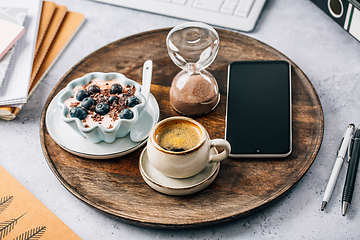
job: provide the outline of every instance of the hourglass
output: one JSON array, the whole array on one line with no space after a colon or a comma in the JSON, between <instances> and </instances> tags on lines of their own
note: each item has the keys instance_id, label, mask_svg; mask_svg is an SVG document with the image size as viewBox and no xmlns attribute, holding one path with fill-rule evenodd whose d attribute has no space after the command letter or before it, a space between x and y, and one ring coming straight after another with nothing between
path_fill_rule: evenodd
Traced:
<instances>
[{"instance_id":1,"label":"hourglass","mask_svg":"<svg viewBox=\"0 0 360 240\"><path fill-rule=\"evenodd\" d=\"M215 59L219 48L219 37L215 29L206 24L197 22L191 22L183 24L177 26L170 31L167 37L166 42L168 52L173 62L182 69L174 78L171 85L170 94L170 103L175 110L184 115L192 116L201 115L209 112L216 107L220 99L219 89L215 78L209 71L205 70Z\"/></svg>"}]
</instances>

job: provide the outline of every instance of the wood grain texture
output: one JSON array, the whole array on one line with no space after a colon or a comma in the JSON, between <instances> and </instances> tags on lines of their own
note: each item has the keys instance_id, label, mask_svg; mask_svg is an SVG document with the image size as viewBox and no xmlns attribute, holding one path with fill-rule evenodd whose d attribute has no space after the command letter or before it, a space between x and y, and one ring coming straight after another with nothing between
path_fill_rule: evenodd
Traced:
<instances>
[{"instance_id":1,"label":"wood grain texture","mask_svg":"<svg viewBox=\"0 0 360 240\"><path fill-rule=\"evenodd\" d=\"M51 100L69 81L93 71L108 72L119 72L141 83L142 65L148 59L153 60L154 68L151 91L160 105L160 119L180 114L171 108L169 101L169 92L172 79L181 70L172 63L166 49L165 40L170 29L162 29L135 35L116 41L105 46L87 56L66 73L56 86L46 102L41 119L40 134L43 152L52 171L63 185L74 195L86 203L103 212L127 222L138 225L160 228L193 228L213 225L235 219L257 211L285 193L289 189L304 175L314 161L320 147L323 135L323 112L316 92L307 77L294 63L281 53L267 45L238 33L217 29L220 36L220 48L217 58L208 69L218 81L221 97L219 105L209 114L196 118L208 131L211 138L224 138L227 66L233 61L250 60L285 60L290 62L292 70L293 151L289 157L280 159L235 159L229 158L221 163L219 175L209 187L193 195L178 197L164 195L153 190L144 182L140 174L138 164L140 154L143 148L125 156L107 160L93 160L75 156L63 150L52 140L47 131L45 123L45 114Z\"/></svg>"}]
</instances>

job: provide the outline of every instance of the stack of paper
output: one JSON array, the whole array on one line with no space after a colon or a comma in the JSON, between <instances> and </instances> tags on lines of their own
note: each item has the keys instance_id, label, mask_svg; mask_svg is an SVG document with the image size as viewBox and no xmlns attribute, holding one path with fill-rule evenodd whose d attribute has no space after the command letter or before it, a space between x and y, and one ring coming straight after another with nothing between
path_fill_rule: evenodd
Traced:
<instances>
[{"instance_id":1,"label":"stack of paper","mask_svg":"<svg viewBox=\"0 0 360 240\"><path fill-rule=\"evenodd\" d=\"M2 0L0 3L3 8L15 7L28 9L26 14L27 16L25 20L25 34L16 44L12 58L6 72L5 78L0 89L0 105L8 104L25 103L27 98L27 93L29 85L29 78L31 75L32 65L39 21L42 4L42 0Z\"/></svg>"},{"instance_id":2,"label":"stack of paper","mask_svg":"<svg viewBox=\"0 0 360 240\"><path fill-rule=\"evenodd\" d=\"M23 29L23 34L25 31L25 27L24 29L23 25L26 15L27 9L25 8L19 8L13 7L1 8L0 6L0 20L4 20L5 21L10 22ZM0 57L0 88L5 76L5 74L9 64L14 51L14 47L13 47L7 51L1 59Z\"/></svg>"},{"instance_id":3,"label":"stack of paper","mask_svg":"<svg viewBox=\"0 0 360 240\"><path fill-rule=\"evenodd\" d=\"M76 12L68 11L66 6L57 5L55 2L45 1L42 4L42 9L39 14L40 18L37 37L33 43L34 51L33 58L31 62L31 70L26 83L18 83L27 85L25 97L25 101L19 102L14 101L11 103L5 103L1 102L2 97L1 92L3 87L0 87L0 119L11 120L15 118L27 100L31 95L53 65L59 56L78 30L82 25L84 21L84 15ZM7 81L8 73L7 74L3 84ZM31 2L39 0L24 0ZM16 43L15 50L16 52L18 47ZM25 31L28 31L25 24Z\"/></svg>"}]
</instances>

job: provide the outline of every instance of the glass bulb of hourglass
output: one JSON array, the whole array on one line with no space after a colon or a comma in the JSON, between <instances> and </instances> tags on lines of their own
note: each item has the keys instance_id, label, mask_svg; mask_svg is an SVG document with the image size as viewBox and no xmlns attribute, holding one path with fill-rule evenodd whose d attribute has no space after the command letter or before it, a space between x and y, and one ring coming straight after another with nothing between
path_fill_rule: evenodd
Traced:
<instances>
[{"instance_id":1,"label":"glass bulb of hourglass","mask_svg":"<svg viewBox=\"0 0 360 240\"><path fill-rule=\"evenodd\" d=\"M199 71L204 69L208 67L214 60L217 54L219 46L219 38L217 32L211 27L205 24L199 23L190 23L177 26L169 33L167 40L167 44L168 52L171 58L176 65L185 70L190 71Z\"/></svg>"},{"instance_id":2,"label":"glass bulb of hourglass","mask_svg":"<svg viewBox=\"0 0 360 240\"><path fill-rule=\"evenodd\" d=\"M175 76L170 89L170 102L175 110L185 115L202 115L214 109L217 105L220 97L217 82L211 73L205 70L215 59L219 48L219 37L216 31L208 25L201 23L194 22L180 25L172 29L169 33L166 40L168 52L174 63L183 70Z\"/></svg>"}]
</instances>

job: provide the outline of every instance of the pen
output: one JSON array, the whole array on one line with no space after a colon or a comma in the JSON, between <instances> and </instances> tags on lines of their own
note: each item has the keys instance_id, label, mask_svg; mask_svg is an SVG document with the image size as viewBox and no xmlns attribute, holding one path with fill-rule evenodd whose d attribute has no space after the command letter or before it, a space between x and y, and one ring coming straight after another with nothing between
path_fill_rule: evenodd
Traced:
<instances>
[{"instance_id":1,"label":"pen","mask_svg":"<svg viewBox=\"0 0 360 240\"><path fill-rule=\"evenodd\" d=\"M351 154L351 156L348 169L347 171L345 183L343 191L342 202L342 214L344 217L348 208L351 203L356 177L358 166L359 161L360 139L360 127L358 127L354 135L354 142Z\"/></svg>"},{"instance_id":2,"label":"pen","mask_svg":"<svg viewBox=\"0 0 360 240\"><path fill-rule=\"evenodd\" d=\"M330 176L329 181L324 194L322 202L321 209L323 212L326 205L329 200L332 193L339 174L340 170L342 166L343 160L347 151L348 147L350 144L351 139L355 126L355 125L351 123L346 130L341 140L339 148L337 152L337 156L332 172Z\"/></svg>"}]
</instances>

